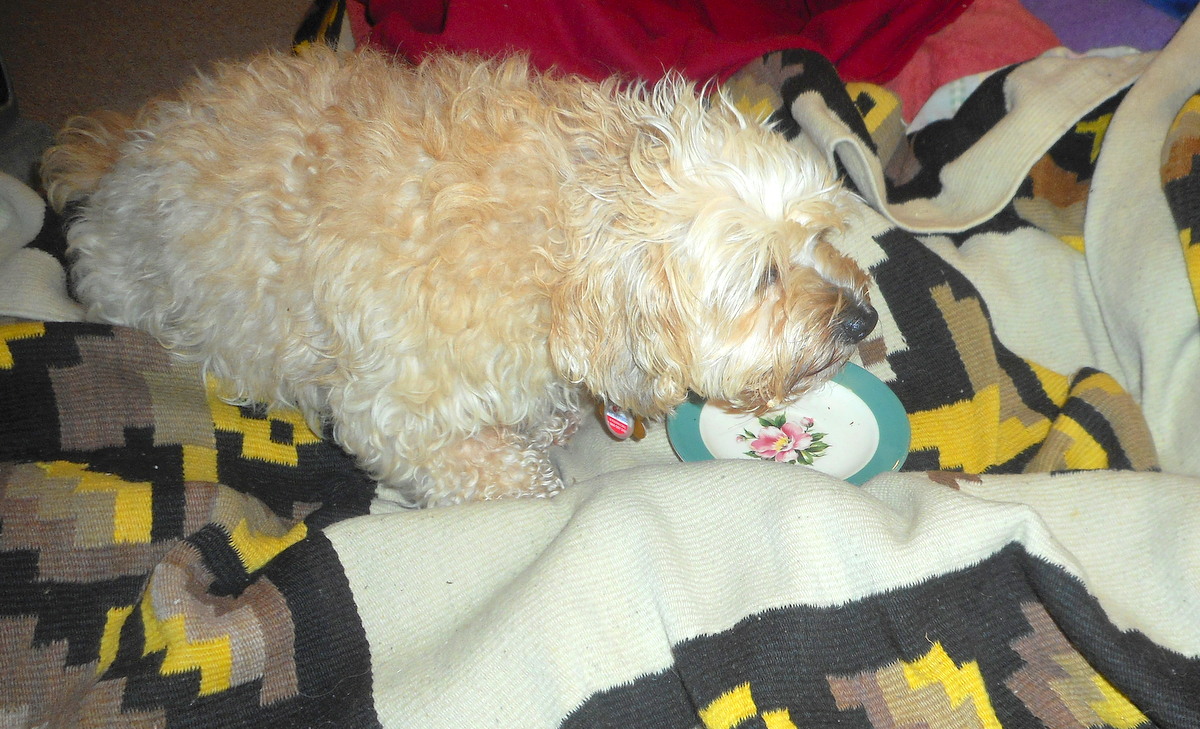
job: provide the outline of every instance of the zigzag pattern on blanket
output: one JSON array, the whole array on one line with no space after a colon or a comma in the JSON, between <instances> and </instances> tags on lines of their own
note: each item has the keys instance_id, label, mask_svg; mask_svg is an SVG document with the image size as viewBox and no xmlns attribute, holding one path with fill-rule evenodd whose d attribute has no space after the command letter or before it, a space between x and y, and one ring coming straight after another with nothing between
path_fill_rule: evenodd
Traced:
<instances>
[{"instance_id":1,"label":"zigzag pattern on blanket","mask_svg":"<svg viewBox=\"0 0 1200 729\"><path fill-rule=\"evenodd\" d=\"M148 336L123 328L38 322L0 327L0 546L0 634L8 636L0 652L4 673L0 702L6 712L22 711L32 726L51 717L96 725L190 725L254 711L255 722L370 713L369 682L345 683L346 676L369 675L366 644L336 557L315 528L364 511L374 489L339 450L312 434L290 414L227 406L206 389L195 368L178 364Z\"/></svg>"},{"instance_id":2,"label":"zigzag pattern on blanket","mask_svg":"<svg viewBox=\"0 0 1200 729\"><path fill-rule=\"evenodd\" d=\"M873 596L854 609L789 607L753 616L727 630L675 645L672 668L593 695L563 722L564 729L614 725L654 728L695 726L696 712L704 729L765 726L769 729L793 729L806 726L937 727L960 729L1041 726L1081 729L1088 727L1147 727L1156 725L1107 680L1063 632L1087 631L1100 636L1110 652L1097 662L1121 666L1125 653L1154 652L1140 636L1124 634L1112 627L1080 583L1011 545L974 567L898 593ZM1060 626L1038 595L1070 596L1075 608ZM1122 669L1121 681L1136 685L1137 673Z\"/></svg>"},{"instance_id":3,"label":"zigzag pattern on blanket","mask_svg":"<svg viewBox=\"0 0 1200 729\"><path fill-rule=\"evenodd\" d=\"M895 314L908 346L889 355L888 362L898 376L891 384L908 411L913 434L906 470L959 470L971 473L1002 473L1117 468L1144 470L1155 466L1153 445L1136 404L1109 375L1084 369L1070 378L1012 354L997 338L985 304L963 276L926 248L912 246L911 235L895 230L876 238L890 258L873 272L887 300L906 302Z\"/></svg>"},{"instance_id":4,"label":"zigzag pattern on blanket","mask_svg":"<svg viewBox=\"0 0 1200 729\"><path fill-rule=\"evenodd\" d=\"M1196 205L1200 197L1200 93L1191 97L1180 111L1171 127L1163 154L1162 177L1165 195L1180 233L1180 240L1194 297L1200 308L1200 236L1197 232L1200 227L1200 206Z\"/></svg>"},{"instance_id":5,"label":"zigzag pattern on blanket","mask_svg":"<svg viewBox=\"0 0 1200 729\"><path fill-rule=\"evenodd\" d=\"M905 470L960 470L974 474L1116 468L1144 470L1158 468L1157 455L1139 407L1111 376L1088 368L1066 375L1016 355L998 338L985 301L971 281L928 247L922 237L893 226L874 235L886 258L871 269L900 335L893 341L881 341L882 334L863 343L859 357L896 391L908 413L914 437ZM888 198L908 201L939 195L944 190L940 170L972 147L1005 113L1004 71L987 80L953 120L935 123L906 143L898 137L899 103L887 89L867 84L843 86L833 66L816 54L795 51L769 55L729 81L739 106L765 113L769 108L783 133L797 135L802 126L793 113L805 104L819 110L809 116L841 125L837 129L805 130L829 137L854 137L888 174ZM982 225L948 237L956 244L1022 228L1036 228L1049 232L1071 247L1082 250L1083 213L1090 180L1106 124L1123 95L1121 91L1083 118L1036 163L1010 203Z\"/></svg>"}]
</instances>

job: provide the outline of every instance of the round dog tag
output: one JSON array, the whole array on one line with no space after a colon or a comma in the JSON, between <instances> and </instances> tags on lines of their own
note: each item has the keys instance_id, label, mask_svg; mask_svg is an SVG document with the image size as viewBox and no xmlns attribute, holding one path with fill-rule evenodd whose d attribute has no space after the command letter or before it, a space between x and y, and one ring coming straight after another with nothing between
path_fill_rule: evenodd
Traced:
<instances>
[{"instance_id":1,"label":"round dog tag","mask_svg":"<svg viewBox=\"0 0 1200 729\"><path fill-rule=\"evenodd\" d=\"M603 414L604 423L608 431L617 439L624 440L632 434L634 425L634 419L628 412L611 403L606 403Z\"/></svg>"}]
</instances>

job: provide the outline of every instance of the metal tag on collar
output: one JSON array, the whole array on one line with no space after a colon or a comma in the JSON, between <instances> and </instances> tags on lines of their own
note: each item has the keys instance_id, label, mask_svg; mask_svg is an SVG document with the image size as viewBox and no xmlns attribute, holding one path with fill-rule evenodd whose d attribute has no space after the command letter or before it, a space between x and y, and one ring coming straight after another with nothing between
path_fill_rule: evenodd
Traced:
<instances>
[{"instance_id":1,"label":"metal tag on collar","mask_svg":"<svg viewBox=\"0 0 1200 729\"><path fill-rule=\"evenodd\" d=\"M612 403L604 402L603 419L606 428L611 435L620 440L624 440L630 437L634 430L635 421L633 416L627 411Z\"/></svg>"}]
</instances>

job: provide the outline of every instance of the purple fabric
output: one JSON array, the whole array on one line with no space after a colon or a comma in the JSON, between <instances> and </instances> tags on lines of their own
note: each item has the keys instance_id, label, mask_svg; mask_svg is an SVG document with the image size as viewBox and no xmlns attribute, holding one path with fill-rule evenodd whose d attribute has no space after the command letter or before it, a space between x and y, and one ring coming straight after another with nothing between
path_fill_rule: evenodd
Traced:
<instances>
[{"instance_id":1,"label":"purple fabric","mask_svg":"<svg viewBox=\"0 0 1200 729\"><path fill-rule=\"evenodd\" d=\"M1027 9L1052 28L1065 46L1077 52L1085 52L1091 49L1123 45L1145 50L1161 49L1180 26L1180 21L1140 0L1022 0Z\"/></svg>"}]
</instances>

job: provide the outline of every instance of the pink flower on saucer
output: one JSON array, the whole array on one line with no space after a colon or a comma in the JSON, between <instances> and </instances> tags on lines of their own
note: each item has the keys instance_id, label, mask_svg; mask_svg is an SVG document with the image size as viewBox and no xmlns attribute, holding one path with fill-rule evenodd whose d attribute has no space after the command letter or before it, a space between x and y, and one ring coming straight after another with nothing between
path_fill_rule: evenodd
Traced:
<instances>
[{"instance_id":1,"label":"pink flower on saucer","mask_svg":"<svg viewBox=\"0 0 1200 729\"><path fill-rule=\"evenodd\" d=\"M750 447L762 459L772 459L778 462L788 462L796 460L799 456L798 452L808 447L812 441L812 436L802 430L798 425L791 423L786 423L781 427L770 426L760 430L757 438L750 442Z\"/></svg>"},{"instance_id":2,"label":"pink flower on saucer","mask_svg":"<svg viewBox=\"0 0 1200 729\"><path fill-rule=\"evenodd\" d=\"M794 422L788 420L786 414L781 414L773 418L758 418L760 429L757 434L747 430L735 437L738 442L747 443L751 450L745 451L746 455L785 463L803 463L811 466L815 459L820 457L828 446L823 440L825 433L813 433L814 419L806 416L798 418Z\"/></svg>"}]
</instances>

